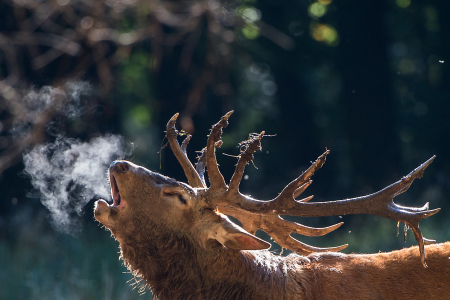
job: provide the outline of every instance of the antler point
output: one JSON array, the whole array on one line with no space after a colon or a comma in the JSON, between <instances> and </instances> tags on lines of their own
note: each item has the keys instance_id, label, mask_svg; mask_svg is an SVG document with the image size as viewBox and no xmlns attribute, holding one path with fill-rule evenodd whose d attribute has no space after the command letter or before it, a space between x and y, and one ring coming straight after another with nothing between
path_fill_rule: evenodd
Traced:
<instances>
[{"instance_id":1,"label":"antler point","mask_svg":"<svg viewBox=\"0 0 450 300\"><path fill-rule=\"evenodd\" d=\"M226 120L228 120L228 119L234 111L235 110L232 110L228 112L222 117Z\"/></svg>"},{"instance_id":2,"label":"antler point","mask_svg":"<svg viewBox=\"0 0 450 300\"><path fill-rule=\"evenodd\" d=\"M176 121L179 115L178 111L177 113L173 115L169 121Z\"/></svg>"}]
</instances>

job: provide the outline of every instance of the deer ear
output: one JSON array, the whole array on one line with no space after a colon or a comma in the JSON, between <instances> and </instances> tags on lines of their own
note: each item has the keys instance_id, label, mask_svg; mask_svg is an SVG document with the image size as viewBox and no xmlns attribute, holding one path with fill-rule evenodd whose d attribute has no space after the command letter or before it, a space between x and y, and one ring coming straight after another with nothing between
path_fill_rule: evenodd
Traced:
<instances>
[{"instance_id":1,"label":"deer ear","mask_svg":"<svg viewBox=\"0 0 450 300\"><path fill-rule=\"evenodd\" d=\"M220 221L211 230L208 235L208 239L214 239L227 248L233 250L259 250L271 248L271 244L249 233L231 221L224 215L220 215Z\"/></svg>"}]
</instances>

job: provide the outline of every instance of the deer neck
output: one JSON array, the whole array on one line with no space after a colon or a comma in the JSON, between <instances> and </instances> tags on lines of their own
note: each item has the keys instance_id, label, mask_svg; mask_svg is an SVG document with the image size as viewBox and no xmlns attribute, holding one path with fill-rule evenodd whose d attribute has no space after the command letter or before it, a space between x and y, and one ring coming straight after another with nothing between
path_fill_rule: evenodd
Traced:
<instances>
[{"instance_id":1,"label":"deer neck","mask_svg":"<svg viewBox=\"0 0 450 300\"><path fill-rule=\"evenodd\" d=\"M141 284L141 289L149 289L162 300L167 299L285 299L285 289L296 290L296 299L301 299L302 291L297 279L290 277L290 272L296 268L290 261L282 257L273 255L267 251L231 251L221 246L211 250L195 247L187 237L159 234L156 242L155 236L147 239L137 236L119 240L121 248L121 257L132 273Z\"/></svg>"}]
</instances>

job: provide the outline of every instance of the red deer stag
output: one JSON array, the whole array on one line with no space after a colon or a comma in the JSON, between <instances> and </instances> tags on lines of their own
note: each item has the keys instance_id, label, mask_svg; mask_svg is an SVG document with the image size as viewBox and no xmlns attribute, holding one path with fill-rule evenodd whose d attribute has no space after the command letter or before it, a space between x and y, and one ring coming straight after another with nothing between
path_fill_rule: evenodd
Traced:
<instances>
[{"instance_id":1,"label":"red deer stag","mask_svg":"<svg viewBox=\"0 0 450 300\"><path fill-rule=\"evenodd\" d=\"M231 111L214 125L195 169L187 157L186 148L190 135L180 147L176 139L178 134L175 124L178 114L174 115L167 124L167 138L173 151L185 172L189 185L164 176L127 161L114 161L109 171L113 202L110 206L105 200L96 201L95 218L108 229L119 242L123 261L136 278L152 291L155 298L164 299L412 299L450 299L450 243L427 245L435 242L423 237L418 225L419 221L436 213L440 209L428 210L428 204L420 208L399 206L392 201L395 196L407 190L414 180L421 177L434 156L397 182L373 194L352 199L324 202L308 202L312 197L295 200L311 183L310 176L324 164L328 150L296 179L287 185L275 199L268 201L256 200L239 192L239 186L246 164L253 159L253 153L259 149L264 132L250 136L249 140L241 143L241 150L234 174L227 185L219 170L214 150L221 145L222 128L227 126ZM308 217L343 215L349 214L372 214L402 222L413 230L418 246L388 253L366 254L348 254L332 253L347 247L318 248L305 244L291 237L291 232L308 236L321 236L338 228L342 223L324 228L312 228L285 220L279 215L290 215ZM274 255L267 250L272 245L252 235L258 230L266 231L281 247L290 249L297 253L285 257ZM242 223L243 229L230 221L226 215L234 217ZM210 184L208 189L204 177L206 167Z\"/></svg>"}]
</instances>

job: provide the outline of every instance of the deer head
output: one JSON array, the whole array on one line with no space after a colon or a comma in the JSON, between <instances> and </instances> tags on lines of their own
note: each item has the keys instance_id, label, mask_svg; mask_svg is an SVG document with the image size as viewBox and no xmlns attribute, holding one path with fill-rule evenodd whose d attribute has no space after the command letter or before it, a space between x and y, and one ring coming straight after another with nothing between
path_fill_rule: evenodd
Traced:
<instances>
[{"instance_id":1,"label":"deer head","mask_svg":"<svg viewBox=\"0 0 450 300\"><path fill-rule=\"evenodd\" d=\"M309 217L355 214L372 214L403 222L411 228L419 245L422 262L426 267L424 245L435 241L424 239L418 225L419 221L436 213L440 209L428 210L428 203L420 208L399 206L392 201L395 196L407 190L414 180L421 177L426 167L433 161L433 157L395 183L373 194L356 198L324 202L308 202L312 196L300 200L296 200L311 183L310 177L324 164L328 151L324 152L304 173L287 185L275 199L267 201L254 199L239 192L239 185L243 175L245 165L253 159L254 152L261 148L261 140L264 136L264 132L250 136L249 140L240 143L241 151L235 172L227 185L219 170L215 154L216 147L220 147L222 128L227 126L231 111L212 127L206 146L202 151L195 168L186 156L186 147L191 137L187 136L181 147L177 141L178 133L174 125L179 114L174 115L168 123L166 135L171 148L184 170L190 185L182 183L126 161L116 161L112 163L109 172L113 202L110 206L105 200L96 201L95 218L112 232L121 245L129 235L143 235L160 234L165 232L180 235L194 245L207 251L218 247L233 250L256 250L269 248L270 244L252 235L258 230L264 230L281 246L303 255L315 252L330 251L339 251L348 245L326 248L318 248L303 243L291 237L291 233L312 236L324 235L340 227L342 223L323 228L313 228L285 220L279 215L291 215ZM242 223L243 229L230 221L226 215L233 216ZM210 186L206 185L204 176L207 167ZM152 236L147 236L146 240L151 240Z\"/></svg>"},{"instance_id":2,"label":"deer head","mask_svg":"<svg viewBox=\"0 0 450 300\"><path fill-rule=\"evenodd\" d=\"M250 234L229 220L227 216L222 214L208 204L206 195L207 189L195 189L186 184L174 180L127 161L115 161L110 165L109 173L113 202L110 206L103 200L96 201L95 214L96 219L109 229L119 241L129 235L134 235L138 232L149 232L155 227L164 231L176 232L190 237L201 246L207 249L221 244L227 248L235 250L257 250L270 248L270 244Z\"/></svg>"}]
</instances>

